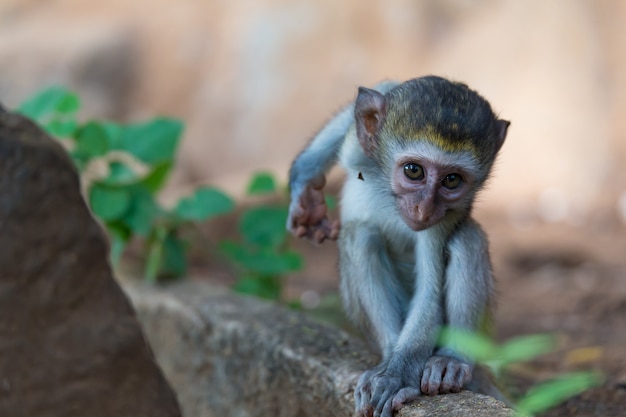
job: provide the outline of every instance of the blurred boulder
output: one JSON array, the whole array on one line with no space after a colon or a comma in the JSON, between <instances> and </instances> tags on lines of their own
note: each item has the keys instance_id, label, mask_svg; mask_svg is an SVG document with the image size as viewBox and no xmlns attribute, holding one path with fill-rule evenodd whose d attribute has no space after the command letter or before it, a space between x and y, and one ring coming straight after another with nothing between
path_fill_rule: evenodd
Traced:
<instances>
[{"instance_id":1,"label":"blurred boulder","mask_svg":"<svg viewBox=\"0 0 626 417\"><path fill-rule=\"evenodd\" d=\"M28 119L6 112L0 112L0 262L0 415L4 417L140 416L173 417L181 416L176 397L156 363L129 302L112 275L108 262L108 246L101 228L92 217L79 191L79 178L66 152Z\"/></svg>"}]
</instances>

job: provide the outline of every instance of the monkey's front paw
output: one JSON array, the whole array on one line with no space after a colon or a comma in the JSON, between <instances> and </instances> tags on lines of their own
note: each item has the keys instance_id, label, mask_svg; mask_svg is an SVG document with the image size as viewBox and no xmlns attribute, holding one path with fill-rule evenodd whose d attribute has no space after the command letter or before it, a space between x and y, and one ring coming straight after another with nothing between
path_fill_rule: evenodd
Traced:
<instances>
[{"instance_id":1,"label":"monkey's front paw","mask_svg":"<svg viewBox=\"0 0 626 417\"><path fill-rule=\"evenodd\" d=\"M385 369L378 367L363 373L358 382L355 391L355 403L356 415L359 417L391 417L394 410L401 408L404 403L409 401L410 394L420 393L419 388L405 387L401 377L397 376L392 376L385 374Z\"/></svg>"},{"instance_id":2,"label":"monkey's front paw","mask_svg":"<svg viewBox=\"0 0 626 417\"><path fill-rule=\"evenodd\" d=\"M339 220L331 221L326 218L315 224L311 225L300 223L292 228L293 232L296 237L304 237L318 244L323 243L325 239L333 240L337 240L340 228Z\"/></svg>"},{"instance_id":3,"label":"monkey's front paw","mask_svg":"<svg viewBox=\"0 0 626 417\"><path fill-rule=\"evenodd\" d=\"M324 176L319 176L313 180L311 184L307 185L297 200L291 204L290 209L287 228L297 237L304 237L317 243L322 243L325 239L336 240L338 237L340 228L339 221L330 221L327 214L328 211L323 190L325 182Z\"/></svg>"},{"instance_id":4,"label":"monkey's front paw","mask_svg":"<svg viewBox=\"0 0 626 417\"><path fill-rule=\"evenodd\" d=\"M433 355L427 362L421 380L421 390L424 394L433 395L460 392L463 386L472 379L472 366L458 359L447 356Z\"/></svg>"}]
</instances>

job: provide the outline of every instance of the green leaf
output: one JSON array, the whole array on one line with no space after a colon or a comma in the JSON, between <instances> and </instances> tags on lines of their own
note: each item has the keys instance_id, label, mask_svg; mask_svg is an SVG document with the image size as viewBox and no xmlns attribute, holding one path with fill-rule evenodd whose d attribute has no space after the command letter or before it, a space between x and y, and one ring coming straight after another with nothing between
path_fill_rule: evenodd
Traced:
<instances>
[{"instance_id":1,"label":"green leaf","mask_svg":"<svg viewBox=\"0 0 626 417\"><path fill-rule=\"evenodd\" d=\"M184 276L187 271L186 248L185 242L179 239L174 233L170 232L165 239L163 247L163 262L159 272L159 276L163 275L178 278Z\"/></svg>"},{"instance_id":2,"label":"green leaf","mask_svg":"<svg viewBox=\"0 0 626 417\"><path fill-rule=\"evenodd\" d=\"M219 243L218 247L220 252L236 264L245 267L244 264L249 257L248 248L236 242L229 240L224 240Z\"/></svg>"},{"instance_id":3,"label":"green leaf","mask_svg":"<svg viewBox=\"0 0 626 417\"><path fill-rule=\"evenodd\" d=\"M256 274L270 276L276 276L300 270L303 266L303 262L301 257L298 253L290 251L282 253L278 253L270 249L257 249L246 246L230 241L222 241L219 246L221 252L242 269Z\"/></svg>"},{"instance_id":4,"label":"green leaf","mask_svg":"<svg viewBox=\"0 0 626 417\"><path fill-rule=\"evenodd\" d=\"M174 211L177 216L184 220L199 221L203 221L216 216L227 213L233 210L234 204L232 199L222 192L215 188L209 187L203 187L198 189L190 196L179 201Z\"/></svg>"},{"instance_id":5,"label":"green leaf","mask_svg":"<svg viewBox=\"0 0 626 417\"><path fill-rule=\"evenodd\" d=\"M115 161L109 164L109 169L110 171L108 176L104 182L109 185L118 187L125 186L129 186L135 184L140 180L136 172L124 163Z\"/></svg>"},{"instance_id":6,"label":"green leaf","mask_svg":"<svg viewBox=\"0 0 626 417\"><path fill-rule=\"evenodd\" d=\"M105 221L110 221L115 220L123 216L128 210L130 202L130 195L128 190L124 189L106 187L99 184L94 184L89 191L89 199L91 208L95 215Z\"/></svg>"},{"instance_id":7,"label":"green leaf","mask_svg":"<svg viewBox=\"0 0 626 417\"><path fill-rule=\"evenodd\" d=\"M496 356L499 350L497 346L488 338L484 336L464 330L449 327L445 327L441 329L439 337L438 344L447 346L462 354L467 356L476 361L484 362Z\"/></svg>"},{"instance_id":8,"label":"green leaf","mask_svg":"<svg viewBox=\"0 0 626 417\"><path fill-rule=\"evenodd\" d=\"M79 98L68 90L61 87L55 86L44 90L31 97L19 106L18 112L26 116L41 122L44 116L49 116L54 113L59 113L66 114L76 112L80 105Z\"/></svg>"},{"instance_id":9,"label":"green leaf","mask_svg":"<svg viewBox=\"0 0 626 417\"><path fill-rule=\"evenodd\" d=\"M302 257L298 252L292 251L287 251L277 255L276 261L278 268L276 268L274 273L281 274L298 271L302 269L304 264ZM272 269L269 270L272 271Z\"/></svg>"},{"instance_id":10,"label":"green leaf","mask_svg":"<svg viewBox=\"0 0 626 417\"><path fill-rule=\"evenodd\" d=\"M282 285L281 284L280 279L273 277L265 277L245 276L236 282L233 287L234 290L240 293L252 295L262 298L273 300L279 300L281 296Z\"/></svg>"},{"instance_id":11,"label":"green leaf","mask_svg":"<svg viewBox=\"0 0 626 417\"><path fill-rule=\"evenodd\" d=\"M284 207L256 207L250 209L243 213L239 223L239 229L247 242L256 245L264 247L272 247L276 248L284 243L287 236L286 224L288 213L288 209Z\"/></svg>"},{"instance_id":12,"label":"green leaf","mask_svg":"<svg viewBox=\"0 0 626 417\"><path fill-rule=\"evenodd\" d=\"M152 193L158 192L163 186L167 179L173 165L172 162L167 162L154 165L153 169L140 183L140 185Z\"/></svg>"},{"instance_id":13,"label":"green leaf","mask_svg":"<svg viewBox=\"0 0 626 417\"><path fill-rule=\"evenodd\" d=\"M132 191L132 195L130 208L123 219L124 223L136 234L140 236L147 237L151 232L159 216L163 214L161 209L156 202L151 194L145 190L139 187L129 187Z\"/></svg>"},{"instance_id":14,"label":"green leaf","mask_svg":"<svg viewBox=\"0 0 626 417\"><path fill-rule=\"evenodd\" d=\"M111 264L114 268L118 267L123 253L126 246L127 242L123 240L112 234L110 235L111 241L110 255L109 257Z\"/></svg>"},{"instance_id":15,"label":"green leaf","mask_svg":"<svg viewBox=\"0 0 626 417\"><path fill-rule=\"evenodd\" d=\"M276 192L276 183L274 178L271 174L263 172L255 174L251 181L248 185L247 189L247 193L250 195L268 194Z\"/></svg>"},{"instance_id":16,"label":"green leaf","mask_svg":"<svg viewBox=\"0 0 626 417\"><path fill-rule=\"evenodd\" d=\"M77 128L77 122L74 120L68 120L54 119L44 125L44 128L50 135L61 138L67 138L73 136L75 131Z\"/></svg>"},{"instance_id":17,"label":"green leaf","mask_svg":"<svg viewBox=\"0 0 626 417\"><path fill-rule=\"evenodd\" d=\"M182 122L172 119L160 118L145 123L130 125L124 128L121 133L120 142L121 149L125 150L144 162L150 164L154 164L173 161L181 134L183 127Z\"/></svg>"},{"instance_id":18,"label":"green leaf","mask_svg":"<svg viewBox=\"0 0 626 417\"><path fill-rule=\"evenodd\" d=\"M127 244L131 237L131 233L128 228L118 222L106 223L107 230L111 241L110 258L111 265L114 267L118 266L123 252Z\"/></svg>"},{"instance_id":19,"label":"green leaf","mask_svg":"<svg viewBox=\"0 0 626 417\"><path fill-rule=\"evenodd\" d=\"M600 374L591 372L576 372L562 375L550 381L540 384L534 386L517 402L516 407L522 415L534 414L545 411L557 405L565 400L582 392L590 388L602 384L603 378Z\"/></svg>"},{"instance_id":20,"label":"green leaf","mask_svg":"<svg viewBox=\"0 0 626 417\"><path fill-rule=\"evenodd\" d=\"M76 147L73 151L86 156L89 158L105 155L110 149L110 141L107 130L99 123L95 122L89 122L79 128L75 135Z\"/></svg>"},{"instance_id":21,"label":"green leaf","mask_svg":"<svg viewBox=\"0 0 626 417\"><path fill-rule=\"evenodd\" d=\"M75 94L65 89L65 94L61 96L61 97L56 104L55 109L56 112L64 114L69 114L74 113L78 111L80 107L80 101L79 97Z\"/></svg>"},{"instance_id":22,"label":"green leaf","mask_svg":"<svg viewBox=\"0 0 626 417\"><path fill-rule=\"evenodd\" d=\"M117 149L115 150L124 149L121 145L122 138L121 138L124 127L116 123L111 122L107 121L99 121L98 123L101 128L105 130L107 138L109 139L109 144L111 149Z\"/></svg>"},{"instance_id":23,"label":"green leaf","mask_svg":"<svg viewBox=\"0 0 626 417\"><path fill-rule=\"evenodd\" d=\"M154 233L150 237L147 242L148 248L148 254L144 271L145 279L151 283L156 283L163 260L164 243L167 232L165 228L161 227L156 229Z\"/></svg>"},{"instance_id":24,"label":"green leaf","mask_svg":"<svg viewBox=\"0 0 626 417\"><path fill-rule=\"evenodd\" d=\"M541 334L525 336L512 339L501 346L499 350L498 359L503 362L503 364L530 360L536 357L549 352L555 348L556 340L553 335Z\"/></svg>"}]
</instances>

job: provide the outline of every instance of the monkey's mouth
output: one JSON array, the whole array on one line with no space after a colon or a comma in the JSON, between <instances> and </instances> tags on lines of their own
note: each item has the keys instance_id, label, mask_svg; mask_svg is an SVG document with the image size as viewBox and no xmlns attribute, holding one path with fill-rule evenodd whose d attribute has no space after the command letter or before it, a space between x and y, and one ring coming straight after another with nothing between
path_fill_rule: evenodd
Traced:
<instances>
[{"instance_id":1,"label":"monkey's mouth","mask_svg":"<svg viewBox=\"0 0 626 417\"><path fill-rule=\"evenodd\" d=\"M412 230L416 232L422 231L427 229L434 225L435 222L430 221L428 222L423 222L404 215L405 214L402 214L402 218L407 226Z\"/></svg>"}]
</instances>

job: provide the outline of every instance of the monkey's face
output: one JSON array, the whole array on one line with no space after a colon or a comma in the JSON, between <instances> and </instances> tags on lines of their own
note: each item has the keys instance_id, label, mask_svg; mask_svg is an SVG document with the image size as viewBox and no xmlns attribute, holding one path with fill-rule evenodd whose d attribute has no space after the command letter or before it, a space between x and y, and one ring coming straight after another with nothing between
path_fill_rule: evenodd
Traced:
<instances>
[{"instance_id":1,"label":"monkey's face","mask_svg":"<svg viewBox=\"0 0 626 417\"><path fill-rule=\"evenodd\" d=\"M471 159L462 155L445 153L436 149L431 145L423 144L419 152L414 151L401 154L395 160L392 177L392 187L400 214L407 225L414 231L424 230L440 222L448 212L467 209L471 203L476 186L476 177Z\"/></svg>"}]
</instances>

